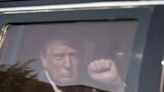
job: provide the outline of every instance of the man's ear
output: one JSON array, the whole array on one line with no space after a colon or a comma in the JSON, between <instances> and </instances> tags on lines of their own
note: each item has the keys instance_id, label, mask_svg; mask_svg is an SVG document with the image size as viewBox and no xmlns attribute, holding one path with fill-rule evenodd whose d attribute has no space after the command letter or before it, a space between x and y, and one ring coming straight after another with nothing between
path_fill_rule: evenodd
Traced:
<instances>
[{"instance_id":1,"label":"man's ear","mask_svg":"<svg viewBox=\"0 0 164 92\"><path fill-rule=\"evenodd\" d=\"M40 57L43 67L47 68L47 61L44 55L43 55L41 52Z\"/></svg>"}]
</instances>

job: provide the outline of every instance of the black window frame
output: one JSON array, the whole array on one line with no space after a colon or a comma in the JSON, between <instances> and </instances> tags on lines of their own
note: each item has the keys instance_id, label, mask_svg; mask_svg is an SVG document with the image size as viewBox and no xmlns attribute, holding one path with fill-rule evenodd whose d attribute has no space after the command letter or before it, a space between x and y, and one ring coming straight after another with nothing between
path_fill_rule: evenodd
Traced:
<instances>
[{"instance_id":1,"label":"black window frame","mask_svg":"<svg viewBox=\"0 0 164 92\"><path fill-rule=\"evenodd\" d=\"M139 21L138 22L137 35L135 40L134 45L133 53L143 53L143 57L142 60L138 60L135 56L134 54L132 56L132 62L128 72L128 80L126 81L128 86L126 92L159 92L160 88L161 68L161 64L163 49L163 44L162 42L164 39L163 37L164 33L162 30L164 30L164 28L162 24L164 24L164 13L162 13L162 9L164 9L164 6L152 6L150 7L131 8L107 9L95 9L83 10L63 11L45 12L29 13L1 14L0 17L0 27L1 29L7 25L11 25L13 24L17 25L22 24L27 24L48 23L69 22L75 21L73 22L88 21L109 20L127 20L131 19Z\"/></svg>"}]
</instances>

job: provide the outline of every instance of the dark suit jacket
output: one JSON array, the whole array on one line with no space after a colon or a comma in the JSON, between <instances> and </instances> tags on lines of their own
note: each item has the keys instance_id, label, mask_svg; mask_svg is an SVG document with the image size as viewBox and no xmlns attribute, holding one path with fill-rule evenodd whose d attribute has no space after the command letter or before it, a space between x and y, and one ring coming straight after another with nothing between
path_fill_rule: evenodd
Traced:
<instances>
[{"instance_id":1,"label":"dark suit jacket","mask_svg":"<svg viewBox=\"0 0 164 92\"><path fill-rule=\"evenodd\" d=\"M59 87L59 89L60 89L64 92L108 92L110 91L105 91L98 89L86 86L80 85L76 85L78 86L71 86L63 87Z\"/></svg>"}]
</instances>

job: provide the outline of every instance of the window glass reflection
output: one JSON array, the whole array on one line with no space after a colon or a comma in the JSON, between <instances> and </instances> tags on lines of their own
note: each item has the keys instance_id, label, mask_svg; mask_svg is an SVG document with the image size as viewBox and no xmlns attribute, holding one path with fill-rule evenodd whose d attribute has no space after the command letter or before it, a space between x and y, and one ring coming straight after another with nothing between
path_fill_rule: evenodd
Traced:
<instances>
[{"instance_id":1,"label":"window glass reflection","mask_svg":"<svg viewBox=\"0 0 164 92\"><path fill-rule=\"evenodd\" d=\"M1 83L3 87L0 90L3 90L2 92L6 92L5 90L17 90L13 92L18 92L18 90L22 92L30 91L31 92L40 92L44 91L49 92L98 92L123 92L126 88L126 79L132 53L132 49L136 31L137 23L136 21L110 21L106 22L78 22L64 23L42 24L16 25L12 25L9 29L8 33L1 52L1 59L0 59L2 75L8 77L4 77L0 78L5 81ZM6 85L4 88L4 84Z\"/></svg>"}]
</instances>

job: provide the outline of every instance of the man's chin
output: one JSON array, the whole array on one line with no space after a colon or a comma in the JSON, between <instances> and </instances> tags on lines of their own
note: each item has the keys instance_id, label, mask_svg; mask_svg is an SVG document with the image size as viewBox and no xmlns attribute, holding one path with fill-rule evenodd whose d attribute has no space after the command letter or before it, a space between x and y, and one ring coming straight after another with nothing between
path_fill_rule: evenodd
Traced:
<instances>
[{"instance_id":1,"label":"man's chin","mask_svg":"<svg viewBox=\"0 0 164 92\"><path fill-rule=\"evenodd\" d=\"M61 78L57 81L56 82L57 85L62 86L72 85L75 81L75 78L70 77L72 78L65 77L63 78Z\"/></svg>"}]
</instances>

